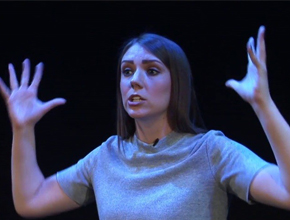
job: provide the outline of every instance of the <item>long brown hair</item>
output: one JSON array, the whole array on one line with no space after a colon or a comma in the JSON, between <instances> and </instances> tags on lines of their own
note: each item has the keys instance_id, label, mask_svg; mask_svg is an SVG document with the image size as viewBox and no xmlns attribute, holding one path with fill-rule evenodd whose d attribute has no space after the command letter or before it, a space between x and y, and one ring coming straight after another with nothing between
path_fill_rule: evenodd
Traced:
<instances>
[{"instance_id":1,"label":"long brown hair","mask_svg":"<svg viewBox=\"0 0 290 220\"><path fill-rule=\"evenodd\" d=\"M120 88L121 72L121 64L122 58L128 49L135 44L138 44L161 60L168 69L169 69L171 78L171 92L167 115L169 124L172 130L176 132L197 134L206 131L199 109L194 88L191 69L187 58L183 50L177 44L170 40L157 34L146 33L135 38L131 39L125 43L119 57L117 71L117 135L123 139L127 139L133 136L136 130L134 119L128 115L123 106Z\"/></svg>"}]
</instances>

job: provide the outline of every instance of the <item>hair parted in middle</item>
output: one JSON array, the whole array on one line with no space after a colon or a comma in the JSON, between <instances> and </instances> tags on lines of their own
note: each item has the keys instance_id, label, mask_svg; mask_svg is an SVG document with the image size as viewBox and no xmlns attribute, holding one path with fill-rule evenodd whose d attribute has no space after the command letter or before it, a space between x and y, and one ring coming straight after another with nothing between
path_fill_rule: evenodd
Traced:
<instances>
[{"instance_id":1,"label":"hair parted in middle","mask_svg":"<svg viewBox=\"0 0 290 220\"><path fill-rule=\"evenodd\" d=\"M121 71L121 62L124 55L131 46L138 44L158 58L159 58L170 71L171 82L171 91L169 104L167 112L167 118L169 125L173 131L181 133L189 133L196 134L207 131L206 129L200 113L193 84L192 74L189 62L184 52L178 44L162 36L151 33L144 33L138 37L131 39L125 43L119 57L117 69L117 135L123 139L128 139L134 135L136 128L134 119L130 117L124 108L120 89Z\"/></svg>"}]
</instances>

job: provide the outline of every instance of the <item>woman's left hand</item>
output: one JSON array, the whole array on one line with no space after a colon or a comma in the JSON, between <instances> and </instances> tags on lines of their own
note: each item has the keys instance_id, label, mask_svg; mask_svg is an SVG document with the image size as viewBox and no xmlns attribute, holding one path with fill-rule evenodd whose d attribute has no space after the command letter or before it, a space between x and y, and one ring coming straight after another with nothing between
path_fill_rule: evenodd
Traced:
<instances>
[{"instance_id":1,"label":"woman's left hand","mask_svg":"<svg viewBox=\"0 0 290 220\"><path fill-rule=\"evenodd\" d=\"M231 79L226 82L226 86L233 89L246 101L252 105L252 107L257 106L262 106L266 104L271 100L268 83L266 61L266 52L264 34L265 36L265 26L260 26L258 33L256 49L254 47L254 39L251 37L247 43L248 61L247 75L240 81L238 81Z\"/></svg>"}]
</instances>

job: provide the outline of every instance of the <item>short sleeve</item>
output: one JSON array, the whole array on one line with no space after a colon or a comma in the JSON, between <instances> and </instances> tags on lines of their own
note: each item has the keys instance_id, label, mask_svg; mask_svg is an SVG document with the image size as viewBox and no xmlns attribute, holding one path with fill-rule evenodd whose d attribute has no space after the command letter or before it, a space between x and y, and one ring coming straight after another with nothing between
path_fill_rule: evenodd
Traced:
<instances>
[{"instance_id":1,"label":"short sleeve","mask_svg":"<svg viewBox=\"0 0 290 220\"><path fill-rule=\"evenodd\" d=\"M214 131L212 135L208 140L207 145L207 153L210 165L215 179L220 185L222 189L237 196L241 199L249 203L252 203L249 199L249 194L250 186L252 181L259 171L267 166L272 165L262 159L253 152L241 144L226 137L222 132L218 131Z\"/></svg>"},{"instance_id":2,"label":"short sleeve","mask_svg":"<svg viewBox=\"0 0 290 220\"><path fill-rule=\"evenodd\" d=\"M85 157L77 162L76 164L69 167L57 173L57 180L63 191L73 200L80 205L85 205L94 201L95 199L94 193L91 181L92 177L92 171L94 168L94 160L96 160L99 148L97 148L94 150Z\"/></svg>"}]
</instances>

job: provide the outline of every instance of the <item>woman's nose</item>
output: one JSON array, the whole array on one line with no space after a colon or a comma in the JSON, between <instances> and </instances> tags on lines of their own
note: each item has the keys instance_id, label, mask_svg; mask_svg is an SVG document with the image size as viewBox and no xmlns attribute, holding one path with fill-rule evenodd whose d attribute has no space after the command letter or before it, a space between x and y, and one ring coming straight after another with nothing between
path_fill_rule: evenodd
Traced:
<instances>
[{"instance_id":1,"label":"woman's nose","mask_svg":"<svg viewBox=\"0 0 290 220\"><path fill-rule=\"evenodd\" d=\"M144 78L143 74L140 70L136 70L132 77L132 78L130 82L132 88L134 89L139 88L143 88L143 83L144 79L142 78Z\"/></svg>"}]
</instances>

